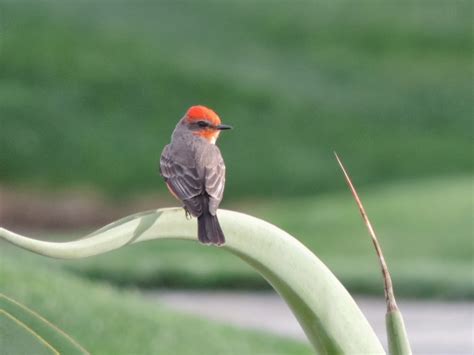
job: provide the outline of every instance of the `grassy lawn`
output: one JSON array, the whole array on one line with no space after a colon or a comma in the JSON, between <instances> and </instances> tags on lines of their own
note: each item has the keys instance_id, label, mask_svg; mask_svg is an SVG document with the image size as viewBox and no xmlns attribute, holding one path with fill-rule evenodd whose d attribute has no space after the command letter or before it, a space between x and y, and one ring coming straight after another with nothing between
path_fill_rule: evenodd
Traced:
<instances>
[{"instance_id":1,"label":"grassy lawn","mask_svg":"<svg viewBox=\"0 0 474 355\"><path fill-rule=\"evenodd\" d=\"M392 273L397 294L401 296L455 298L474 298L473 271L472 264L473 246L472 239L473 227L472 223L473 203L469 196L472 191L472 176L460 176L434 180L419 180L363 190L360 193L379 237ZM304 199L244 202L233 207L238 210L263 218L277 225L299 239L326 263L352 292L382 294L382 282L374 250L350 193L346 192ZM103 255L81 260L60 262L47 259L41 261L53 265L63 265L69 270L96 279L106 280L116 284L142 287L235 288L262 288L269 287L264 280L242 261L220 249L204 247L189 242L162 241L158 242L146 242ZM28 256L24 253L7 246L3 249L5 254Z\"/></svg>"},{"instance_id":2,"label":"grassy lawn","mask_svg":"<svg viewBox=\"0 0 474 355\"><path fill-rule=\"evenodd\" d=\"M39 258L24 254L19 254L14 256L2 254L0 265L0 292L19 301L35 310L71 335L89 351L93 354L174 354L179 355L190 354L263 354L300 355L313 353L309 346L295 341L284 340L254 331L246 331L177 313L156 305L145 302L140 296L129 291L120 291L104 283L96 283L82 279L60 269L46 265Z\"/></svg>"},{"instance_id":3,"label":"grassy lawn","mask_svg":"<svg viewBox=\"0 0 474 355\"><path fill-rule=\"evenodd\" d=\"M313 195L338 188L339 180L332 178L339 173L332 155L333 148L355 166L362 167L357 180L361 186L390 179L472 172L472 160L472 3L468 1L389 3L372 1L323 3L299 0L297 7L291 1L260 2L239 1L153 2L43 1L39 2L3 1L0 5L1 52L0 59L0 183L53 188L90 185L116 198L166 188L157 175L158 157L178 119L189 105L199 103L213 107L236 129L220 141L229 173L226 193L227 199L251 196Z\"/></svg>"}]
</instances>

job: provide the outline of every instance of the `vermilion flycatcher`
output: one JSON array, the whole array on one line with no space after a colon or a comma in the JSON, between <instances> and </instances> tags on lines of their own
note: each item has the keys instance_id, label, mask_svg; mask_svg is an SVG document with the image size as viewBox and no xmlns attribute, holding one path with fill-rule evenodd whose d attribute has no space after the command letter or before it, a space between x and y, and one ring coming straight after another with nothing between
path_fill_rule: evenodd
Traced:
<instances>
[{"instance_id":1,"label":"vermilion flycatcher","mask_svg":"<svg viewBox=\"0 0 474 355\"><path fill-rule=\"evenodd\" d=\"M183 202L186 213L198 218L198 238L201 243L220 245L226 241L216 215L218 207L222 199L225 185L225 165L219 149L215 144L221 130L231 129L232 127L221 123L219 116L212 110L203 106L192 106L178 123L171 137L171 143L164 147L160 161L160 174L164 179L171 193L178 199Z\"/></svg>"}]
</instances>

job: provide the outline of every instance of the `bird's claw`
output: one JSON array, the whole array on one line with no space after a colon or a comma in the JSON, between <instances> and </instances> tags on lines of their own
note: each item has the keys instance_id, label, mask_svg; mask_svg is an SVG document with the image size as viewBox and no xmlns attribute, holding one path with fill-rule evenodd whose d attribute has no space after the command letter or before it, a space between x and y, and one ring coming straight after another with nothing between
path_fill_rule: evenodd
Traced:
<instances>
[{"instance_id":1,"label":"bird's claw","mask_svg":"<svg viewBox=\"0 0 474 355\"><path fill-rule=\"evenodd\" d=\"M185 215L187 220L191 220L192 219L192 215L191 214L186 207L183 207L185 212Z\"/></svg>"}]
</instances>

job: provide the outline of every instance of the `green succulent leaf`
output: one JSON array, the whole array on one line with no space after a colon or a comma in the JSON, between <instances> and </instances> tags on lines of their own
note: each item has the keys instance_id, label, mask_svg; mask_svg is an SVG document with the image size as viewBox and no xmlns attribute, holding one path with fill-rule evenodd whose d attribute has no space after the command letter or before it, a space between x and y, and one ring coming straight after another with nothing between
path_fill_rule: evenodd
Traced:
<instances>
[{"instance_id":1,"label":"green succulent leaf","mask_svg":"<svg viewBox=\"0 0 474 355\"><path fill-rule=\"evenodd\" d=\"M352 354L356 353L373 354L385 353L373 330L349 293L332 273L315 255L296 239L272 224L244 214L220 209L218 215L226 237L226 243L221 247L238 256L256 269L274 288L288 304L317 352L323 354ZM196 220L187 220L181 208L170 208L139 213L110 224L80 240L61 243L41 241L28 238L0 228L0 236L14 244L28 250L47 256L57 258L82 258L107 252L130 244L153 239L181 239L197 241Z\"/></svg>"},{"instance_id":2,"label":"green succulent leaf","mask_svg":"<svg viewBox=\"0 0 474 355\"><path fill-rule=\"evenodd\" d=\"M0 293L0 342L3 354L35 354L39 355L56 354L90 354L82 347L76 341L63 331L32 310L12 299Z\"/></svg>"},{"instance_id":3,"label":"green succulent leaf","mask_svg":"<svg viewBox=\"0 0 474 355\"><path fill-rule=\"evenodd\" d=\"M406 331L403 319L401 312L397 308L397 310L387 312L386 317L386 323L387 335L389 350L390 355L411 355L412 353L411 348Z\"/></svg>"}]
</instances>

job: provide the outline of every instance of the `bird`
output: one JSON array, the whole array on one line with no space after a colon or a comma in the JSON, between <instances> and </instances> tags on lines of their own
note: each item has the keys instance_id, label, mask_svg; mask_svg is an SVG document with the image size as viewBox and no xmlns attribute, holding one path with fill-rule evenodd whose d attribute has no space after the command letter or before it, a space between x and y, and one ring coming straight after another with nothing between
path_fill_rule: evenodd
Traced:
<instances>
[{"instance_id":1,"label":"bird","mask_svg":"<svg viewBox=\"0 0 474 355\"><path fill-rule=\"evenodd\" d=\"M204 244L220 246L225 243L225 237L216 214L224 193L226 169L220 150L216 144L221 131L232 129L232 126L222 124L219 115L207 106L198 105L190 107L179 121L172 134L170 143L164 147L160 159L160 173L172 195L183 203L186 216L193 216L198 218L198 240Z\"/></svg>"}]
</instances>

